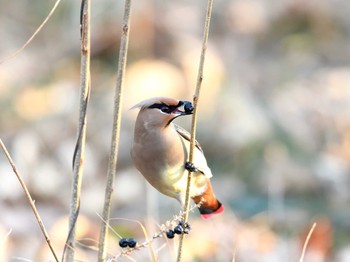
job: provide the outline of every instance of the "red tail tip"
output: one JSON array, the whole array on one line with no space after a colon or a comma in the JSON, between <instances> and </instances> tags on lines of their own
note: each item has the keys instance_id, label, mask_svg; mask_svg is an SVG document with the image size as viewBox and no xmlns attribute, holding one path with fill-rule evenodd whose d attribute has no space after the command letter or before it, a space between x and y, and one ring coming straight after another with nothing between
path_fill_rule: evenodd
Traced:
<instances>
[{"instance_id":1,"label":"red tail tip","mask_svg":"<svg viewBox=\"0 0 350 262\"><path fill-rule=\"evenodd\" d=\"M212 213L208 214L201 214L201 216L203 219L207 219L214 215L222 213L224 210L224 205L221 205L217 210Z\"/></svg>"}]
</instances>

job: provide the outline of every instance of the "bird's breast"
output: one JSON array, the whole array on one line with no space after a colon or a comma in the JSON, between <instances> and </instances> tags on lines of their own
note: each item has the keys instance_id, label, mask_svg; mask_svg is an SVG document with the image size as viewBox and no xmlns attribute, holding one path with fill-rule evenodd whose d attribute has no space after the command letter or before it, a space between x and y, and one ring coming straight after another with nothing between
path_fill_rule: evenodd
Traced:
<instances>
[{"instance_id":1,"label":"bird's breast","mask_svg":"<svg viewBox=\"0 0 350 262\"><path fill-rule=\"evenodd\" d=\"M136 167L148 181L153 186L163 193L173 197L176 183L180 180L184 174L184 164L186 160L185 149L182 145L180 137L175 133L171 134L167 134L156 132L144 132L139 140L134 142L131 154L134 163Z\"/></svg>"}]
</instances>

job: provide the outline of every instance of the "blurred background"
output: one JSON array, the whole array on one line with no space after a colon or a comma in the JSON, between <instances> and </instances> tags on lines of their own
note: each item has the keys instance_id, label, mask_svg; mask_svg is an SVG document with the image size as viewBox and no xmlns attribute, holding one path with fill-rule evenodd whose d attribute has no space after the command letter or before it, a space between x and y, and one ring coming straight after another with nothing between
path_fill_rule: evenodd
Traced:
<instances>
[{"instance_id":1,"label":"blurred background","mask_svg":"<svg viewBox=\"0 0 350 262\"><path fill-rule=\"evenodd\" d=\"M225 213L207 221L201 220L196 210L190 215L191 233L185 240L184 261L298 261L307 234L313 223L317 224L309 243L304 261L350 261L350 163L350 17L348 13L350 2L345 0L216 0L214 6L199 111L197 135L214 175L212 182L217 195L226 208ZM67 217L71 199L72 158L77 134L80 66L79 1L63 1L48 23L26 49L14 58L0 64L0 135L30 191L53 243L60 255L68 232ZM128 60L125 83L119 158L112 210L112 226L121 236L134 237L140 242L146 240L139 225L129 219L141 222L151 236L158 231L158 226L178 214L180 207L176 201L161 195L149 186L132 165L129 153L133 136L133 127L137 111L128 109L141 100L155 96L165 96L191 100L195 88L202 38L206 1L148 1L133 2ZM82 196L77 236L81 241L75 258L80 261L96 261L97 252L85 245L97 245L101 221L98 215L102 210L110 145L114 94L124 1L92 1L91 20L91 72L92 86L88 114L87 138ZM0 157L0 260L53 261L22 190L2 151ZM54 1L0 1L0 61L17 50L33 33L52 8ZM161 238L152 242L160 261L175 260L177 241ZM109 255L120 253L117 234L111 233ZM150 261L151 257L147 248L131 254L136 261ZM176 122L189 129L190 117L180 119Z\"/></svg>"}]
</instances>

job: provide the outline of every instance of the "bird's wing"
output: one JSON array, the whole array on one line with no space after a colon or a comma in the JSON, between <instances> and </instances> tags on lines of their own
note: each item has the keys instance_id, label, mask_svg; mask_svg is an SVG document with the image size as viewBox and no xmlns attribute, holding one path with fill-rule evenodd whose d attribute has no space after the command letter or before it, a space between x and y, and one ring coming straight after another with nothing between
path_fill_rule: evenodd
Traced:
<instances>
[{"instance_id":1,"label":"bird's wing","mask_svg":"<svg viewBox=\"0 0 350 262\"><path fill-rule=\"evenodd\" d=\"M188 131L181 127L175 124L174 123L175 128L179 135L185 139L190 142L191 138L191 134ZM203 151L198 141L196 139L195 144L196 148L198 148L202 153Z\"/></svg>"},{"instance_id":2,"label":"bird's wing","mask_svg":"<svg viewBox=\"0 0 350 262\"><path fill-rule=\"evenodd\" d=\"M195 147L194 164L197 169L208 178L212 178L212 173L210 169L207 164L203 151L198 141L195 141ZM190 133L181 127L175 124L174 125L176 130L180 136L188 142L188 148L190 141L191 137ZM197 152L196 154L196 150L198 150ZM186 149L189 150L189 148Z\"/></svg>"}]
</instances>

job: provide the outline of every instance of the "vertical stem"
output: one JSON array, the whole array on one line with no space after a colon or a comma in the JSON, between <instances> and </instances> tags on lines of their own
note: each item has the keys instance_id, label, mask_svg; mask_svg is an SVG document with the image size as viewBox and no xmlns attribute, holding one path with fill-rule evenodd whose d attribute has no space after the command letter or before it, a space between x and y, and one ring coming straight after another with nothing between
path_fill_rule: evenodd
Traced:
<instances>
[{"instance_id":1,"label":"vertical stem","mask_svg":"<svg viewBox=\"0 0 350 262\"><path fill-rule=\"evenodd\" d=\"M69 217L69 232L65 247L64 258L65 261L74 261L75 231L75 227L79 212L82 180L83 176L83 168L86 134L87 116L86 118L87 104L89 99L90 89L90 0L82 0L81 13L81 82L79 118L78 137L73 159L73 169L74 177L73 175L72 195L70 212Z\"/></svg>"},{"instance_id":2,"label":"vertical stem","mask_svg":"<svg viewBox=\"0 0 350 262\"><path fill-rule=\"evenodd\" d=\"M193 99L194 110L193 112L191 130L191 136L189 157L188 161L193 163L194 155L194 151L196 140L196 127L197 119L198 103L202 84L203 78L203 71L207 46L208 39L210 26L211 13L212 13L213 0L208 0L204 29L202 47L200 58L198 73L195 92ZM187 222L188 220L188 214L190 199L190 188L192 176L192 172L188 172L188 177L187 182L185 203L184 210L184 221ZM177 261L180 262L181 260L183 242L184 238L184 233L180 237L178 252Z\"/></svg>"},{"instance_id":3,"label":"vertical stem","mask_svg":"<svg viewBox=\"0 0 350 262\"><path fill-rule=\"evenodd\" d=\"M108 227L111 205L111 200L114 184L114 179L116 174L119 140L120 134L122 99L123 83L124 79L127 57L127 53L129 36L130 20L131 0L126 0L125 3L124 15L122 29L121 43L120 45L116 86L114 102L114 111L110 154L108 166L107 181L105 192L105 196L104 205L102 213L102 221L100 233L98 257L98 261L105 261L107 254Z\"/></svg>"}]
</instances>

